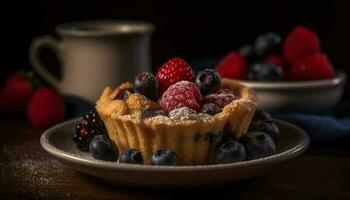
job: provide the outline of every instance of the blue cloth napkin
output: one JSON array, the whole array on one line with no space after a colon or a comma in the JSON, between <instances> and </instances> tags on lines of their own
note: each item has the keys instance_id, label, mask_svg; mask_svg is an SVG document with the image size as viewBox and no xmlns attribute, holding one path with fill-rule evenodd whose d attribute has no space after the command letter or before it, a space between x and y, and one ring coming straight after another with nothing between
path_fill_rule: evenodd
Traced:
<instances>
[{"instance_id":1,"label":"blue cloth napkin","mask_svg":"<svg viewBox=\"0 0 350 200\"><path fill-rule=\"evenodd\" d=\"M326 114L315 114L297 113L273 114L273 117L290 122L304 129L309 135L312 141L320 142L333 141L337 141L350 138L350 102L342 102L333 110Z\"/></svg>"}]
</instances>

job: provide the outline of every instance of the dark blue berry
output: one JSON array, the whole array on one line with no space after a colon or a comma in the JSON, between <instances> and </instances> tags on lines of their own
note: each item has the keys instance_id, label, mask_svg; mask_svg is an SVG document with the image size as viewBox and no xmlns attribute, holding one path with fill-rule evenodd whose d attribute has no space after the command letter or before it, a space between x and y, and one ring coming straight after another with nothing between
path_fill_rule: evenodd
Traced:
<instances>
[{"instance_id":1,"label":"dark blue berry","mask_svg":"<svg viewBox=\"0 0 350 200\"><path fill-rule=\"evenodd\" d=\"M259 119L261 120L255 120L253 119L250 125L249 130L250 131L254 131L263 132L267 134L274 140L275 144L277 144L279 143L280 133L279 129L276 124L271 121L265 120Z\"/></svg>"},{"instance_id":2,"label":"dark blue berry","mask_svg":"<svg viewBox=\"0 0 350 200\"><path fill-rule=\"evenodd\" d=\"M130 94L134 93L133 89L131 88L129 89L125 89L121 90L115 98L116 99L127 101Z\"/></svg>"},{"instance_id":3,"label":"dark blue berry","mask_svg":"<svg viewBox=\"0 0 350 200\"><path fill-rule=\"evenodd\" d=\"M220 145L216 151L215 159L215 163L218 164L230 163L239 162L245 160L246 156L246 152L244 146L239 142L234 140L230 140Z\"/></svg>"},{"instance_id":4,"label":"dark blue berry","mask_svg":"<svg viewBox=\"0 0 350 200\"><path fill-rule=\"evenodd\" d=\"M135 78L134 84L134 88L135 92L139 93L145 96L151 100L156 100L159 90L159 84L155 76L151 73L147 72L143 72Z\"/></svg>"},{"instance_id":5,"label":"dark blue berry","mask_svg":"<svg viewBox=\"0 0 350 200\"><path fill-rule=\"evenodd\" d=\"M160 109L147 109L143 110L142 114L142 118L145 119L152 117L161 116L167 116L166 112Z\"/></svg>"},{"instance_id":6,"label":"dark blue berry","mask_svg":"<svg viewBox=\"0 0 350 200\"><path fill-rule=\"evenodd\" d=\"M243 46L238 50L240 54L244 57L247 63L250 64L254 62L256 62L257 58L257 54L256 56L254 49L252 45L245 45Z\"/></svg>"},{"instance_id":7,"label":"dark blue berry","mask_svg":"<svg viewBox=\"0 0 350 200\"><path fill-rule=\"evenodd\" d=\"M266 157L275 154L277 151L276 146L273 140L270 136L265 133L261 132L250 132L240 137L240 141L244 146L246 150L246 158L247 160L251 160Z\"/></svg>"},{"instance_id":8,"label":"dark blue berry","mask_svg":"<svg viewBox=\"0 0 350 200\"><path fill-rule=\"evenodd\" d=\"M212 69L205 69L202 71L198 72L196 77L195 82L198 87L203 95L205 95L216 92L218 90L219 90L221 84L221 80L220 76L216 70Z\"/></svg>"},{"instance_id":9,"label":"dark blue berry","mask_svg":"<svg viewBox=\"0 0 350 200\"><path fill-rule=\"evenodd\" d=\"M118 158L119 153L117 148L113 141L112 141L105 136L103 135L96 135L91 141L89 147L89 151L95 159L109 161L116 161Z\"/></svg>"},{"instance_id":10,"label":"dark blue berry","mask_svg":"<svg viewBox=\"0 0 350 200\"><path fill-rule=\"evenodd\" d=\"M138 150L134 149L125 149L121 154L119 160L120 163L138 164L143 164L143 159L142 155Z\"/></svg>"},{"instance_id":11,"label":"dark blue berry","mask_svg":"<svg viewBox=\"0 0 350 200\"><path fill-rule=\"evenodd\" d=\"M159 165L174 166L178 165L177 157L175 153L167 149L160 149L153 154L151 158L151 165Z\"/></svg>"},{"instance_id":12,"label":"dark blue berry","mask_svg":"<svg viewBox=\"0 0 350 200\"><path fill-rule=\"evenodd\" d=\"M283 80L283 76L281 68L276 65L272 64L264 63L257 63L252 65L249 70L248 77L249 80L264 81L281 81Z\"/></svg>"},{"instance_id":13,"label":"dark blue berry","mask_svg":"<svg viewBox=\"0 0 350 200\"><path fill-rule=\"evenodd\" d=\"M212 116L220 112L221 112L221 108L217 105L213 103L209 103L205 104L201 107L200 112L205 114L212 115Z\"/></svg>"},{"instance_id":14,"label":"dark blue berry","mask_svg":"<svg viewBox=\"0 0 350 200\"><path fill-rule=\"evenodd\" d=\"M256 110L255 112L252 120L255 121L267 121L272 122L272 118L270 114L268 112L261 110Z\"/></svg>"},{"instance_id":15,"label":"dark blue berry","mask_svg":"<svg viewBox=\"0 0 350 200\"><path fill-rule=\"evenodd\" d=\"M256 54L261 57L268 55L279 53L281 46L281 37L278 35L274 33L269 33L260 36L256 39L254 49Z\"/></svg>"}]
</instances>

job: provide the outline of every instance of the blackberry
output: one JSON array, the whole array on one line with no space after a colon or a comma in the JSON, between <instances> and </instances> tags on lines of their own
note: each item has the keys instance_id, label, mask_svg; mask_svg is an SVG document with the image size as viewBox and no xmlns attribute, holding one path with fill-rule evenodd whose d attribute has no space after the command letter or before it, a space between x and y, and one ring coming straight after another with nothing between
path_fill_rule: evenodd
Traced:
<instances>
[{"instance_id":1,"label":"blackberry","mask_svg":"<svg viewBox=\"0 0 350 200\"><path fill-rule=\"evenodd\" d=\"M103 122L100 118L95 109L84 115L83 118L76 126L73 133L73 140L77 145L78 148L83 151L88 151L90 142L94 136L99 135L107 135L107 132L105 126Z\"/></svg>"}]
</instances>

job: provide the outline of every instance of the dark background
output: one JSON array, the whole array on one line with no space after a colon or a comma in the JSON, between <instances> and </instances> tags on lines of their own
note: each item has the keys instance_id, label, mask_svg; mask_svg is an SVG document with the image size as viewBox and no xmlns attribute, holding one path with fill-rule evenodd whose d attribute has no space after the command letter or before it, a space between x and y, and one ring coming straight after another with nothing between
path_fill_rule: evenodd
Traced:
<instances>
[{"instance_id":1,"label":"dark background","mask_svg":"<svg viewBox=\"0 0 350 200\"><path fill-rule=\"evenodd\" d=\"M156 29L152 41L152 60L154 69L167 59L173 56L180 56L188 60L193 60L204 57L210 57L219 58L229 51L234 50L244 44L253 42L258 35L270 31L276 32L284 36L296 25L303 24L316 31L321 38L322 50L328 54L335 67L349 72L350 65L348 48L350 44L350 31L349 25L350 13L345 1L215 1L181 2L175 1L116 1L27 1L23 2L15 1L8 2L1 6L1 47L2 52L0 81L11 72L21 68L30 68L27 55L32 38L45 34L53 34L55 25L71 21L95 19L124 19L143 20L155 23Z\"/></svg>"}]
</instances>

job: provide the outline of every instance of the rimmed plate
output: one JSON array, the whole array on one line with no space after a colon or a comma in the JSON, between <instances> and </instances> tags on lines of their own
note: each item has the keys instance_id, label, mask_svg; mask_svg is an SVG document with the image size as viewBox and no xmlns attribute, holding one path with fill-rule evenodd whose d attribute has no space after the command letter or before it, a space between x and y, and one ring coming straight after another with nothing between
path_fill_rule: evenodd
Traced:
<instances>
[{"instance_id":1,"label":"rimmed plate","mask_svg":"<svg viewBox=\"0 0 350 200\"><path fill-rule=\"evenodd\" d=\"M278 120L275 121L281 132L281 136L277 154L265 158L229 164L190 166L181 166L173 167L121 164L119 163L96 160L88 153L78 150L72 140L72 131L80 119L74 119L59 124L45 131L41 137L40 141L43 148L54 157L58 159L68 166L76 170L117 184L148 187L196 187L233 182L258 176L272 171L281 164L298 156L306 150L309 144L309 138L303 130L292 124Z\"/></svg>"}]
</instances>

